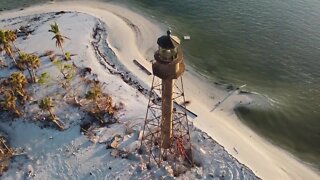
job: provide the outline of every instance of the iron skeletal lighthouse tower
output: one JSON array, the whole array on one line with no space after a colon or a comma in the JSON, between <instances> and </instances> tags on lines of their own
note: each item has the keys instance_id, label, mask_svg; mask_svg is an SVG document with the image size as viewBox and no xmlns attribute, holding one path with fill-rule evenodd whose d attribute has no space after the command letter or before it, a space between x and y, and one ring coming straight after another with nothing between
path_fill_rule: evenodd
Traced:
<instances>
[{"instance_id":1,"label":"iron skeletal lighthouse tower","mask_svg":"<svg viewBox=\"0 0 320 180\"><path fill-rule=\"evenodd\" d=\"M157 40L158 48L154 55L155 61L152 65L153 74L153 78L145 121L141 143L141 149L145 149L150 154L149 161L155 161L160 167L161 161L165 161L172 163L187 161L191 166L193 164L189 128L189 123L187 117L187 112L183 86L182 75L185 69L182 50L180 46L180 40L178 37L171 35L171 31L167 31L167 35L162 36Z\"/></svg>"}]
</instances>

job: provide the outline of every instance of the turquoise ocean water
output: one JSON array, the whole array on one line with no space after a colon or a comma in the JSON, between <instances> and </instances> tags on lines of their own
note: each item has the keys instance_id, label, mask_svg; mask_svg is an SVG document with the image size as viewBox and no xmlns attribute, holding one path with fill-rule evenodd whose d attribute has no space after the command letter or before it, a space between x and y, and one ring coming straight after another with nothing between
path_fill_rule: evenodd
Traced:
<instances>
[{"instance_id":1,"label":"turquoise ocean water","mask_svg":"<svg viewBox=\"0 0 320 180\"><path fill-rule=\"evenodd\" d=\"M132 9L140 11L147 15L152 16L160 22L170 27L176 33L180 35L190 35L192 39L183 44L187 63L197 71L206 77L211 83L216 82L230 83L236 86L247 84L246 90L258 93L257 97L265 103L256 103L246 106L237 107L235 111L243 122L273 143L285 148L299 158L320 170L320 160L320 0L240 0L236 1L224 0L203 0L199 1L189 0L168 0L164 1L152 0L120 0L113 1L129 5ZM0 0L0 9L11 9L48 1L49 0Z\"/></svg>"}]
</instances>

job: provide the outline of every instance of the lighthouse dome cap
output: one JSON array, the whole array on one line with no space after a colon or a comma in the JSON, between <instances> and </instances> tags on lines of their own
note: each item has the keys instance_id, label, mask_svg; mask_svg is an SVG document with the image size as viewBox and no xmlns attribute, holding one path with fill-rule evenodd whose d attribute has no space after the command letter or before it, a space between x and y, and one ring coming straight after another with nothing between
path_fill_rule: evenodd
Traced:
<instances>
[{"instance_id":1,"label":"lighthouse dome cap","mask_svg":"<svg viewBox=\"0 0 320 180\"><path fill-rule=\"evenodd\" d=\"M161 48L168 49L173 49L179 46L180 44L180 39L178 37L171 35L171 30L168 30L167 33L167 35L161 36L162 37L158 38L157 43Z\"/></svg>"}]
</instances>

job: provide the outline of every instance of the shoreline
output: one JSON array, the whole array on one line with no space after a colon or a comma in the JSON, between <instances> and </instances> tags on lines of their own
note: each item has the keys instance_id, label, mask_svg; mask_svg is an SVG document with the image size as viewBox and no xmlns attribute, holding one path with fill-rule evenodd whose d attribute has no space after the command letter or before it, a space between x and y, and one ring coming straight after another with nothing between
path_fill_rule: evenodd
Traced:
<instances>
[{"instance_id":1,"label":"shoreline","mask_svg":"<svg viewBox=\"0 0 320 180\"><path fill-rule=\"evenodd\" d=\"M299 174L301 179L308 178L317 177L317 174L293 158L290 154L275 146L259 136L237 119L233 109L234 105L241 100L244 101L250 101L246 96L238 95L230 99L214 112L210 112L218 97L224 94L223 90L218 90L210 85L202 78L190 69L184 76L184 84L186 84L186 96L192 103L187 107L200 116L194 122L195 126L208 133L215 140L220 144L224 146L228 152L255 172L259 177L267 179L272 179L281 177L281 179L299 178ZM124 33L118 29L129 25L119 19L119 27L108 27L108 37L107 42L120 60L127 69L140 79L140 82L146 86L150 86L150 78L145 75L142 71L133 64L132 60L137 58L144 67L150 70L151 64L144 60L149 58L147 53L152 53L156 45L155 41L158 36L162 35L161 27L155 25L141 16L124 8L112 4L93 2L95 3L88 3L92 6L85 7L85 3L74 5L74 2L68 2L60 3L46 4L28 7L22 11L14 12L15 10L0 12L1 19L5 19L11 17L38 13L42 13L50 11L72 10L90 14L95 17L101 18L108 26L108 19L105 15L104 9L116 13L120 13L139 28L143 30L142 44L135 44L123 42L119 42L118 37L138 40L134 31L124 37L121 37ZM126 51L128 45L137 47L128 53ZM199 83L197 87L191 85L195 82ZM214 99L207 98L212 96L213 91ZM145 37L152 37L155 39L149 38Z\"/></svg>"},{"instance_id":2,"label":"shoreline","mask_svg":"<svg viewBox=\"0 0 320 180\"><path fill-rule=\"evenodd\" d=\"M90 15L74 11L53 12L14 18L0 22L3 27L7 25L12 29L16 29L28 21L29 29L34 32L27 38L20 38L16 41L18 47L26 51L34 51L38 54L52 48L52 42L49 37L48 26L56 20L64 34L73 39L64 45L79 55L70 61L82 72L83 67L89 68L93 71L83 78L92 78L105 85L103 90L114 99L115 105L120 104L123 108L116 112L114 124L103 126L96 126L92 123L88 129L87 134L77 133L77 129L85 128L89 117L83 111L80 104L80 111L65 104L54 109L58 117L61 117L68 128L61 132L48 128L39 129L44 124L30 121L36 117L28 110L26 116L19 118L13 124L9 125L10 120L0 123L0 129L10 136L10 145L21 150L23 154L34 159L42 159L36 163L19 160L12 162L11 168L4 174L4 178L22 179L21 174L27 169L27 176L40 177L40 179L52 179L49 177L57 177L57 179L68 179L81 176L85 177L98 173L98 179L103 179L103 176L114 179L118 177L151 179L156 179L168 177L173 178L172 165L159 168L151 162L150 169L145 169L147 158L146 154L138 154L136 147L140 144L139 137L143 123L148 90L143 88L133 75L122 64L106 42L108 36L107 25L99 19ZM209 177L208 178L221 177L241 179L259 179L249 168L241 163L227 152L223 147L202 131L193 126L192 135L194 161L199 165L190 169L182 166L174 171L177 173L182 172L177 179ZM80 85L85 85L81 76L71 81L72 86L64 96L67 101L58 97L66 92L62 89L59 90L59 84L49 84L44 88L35 84L36 90L28 88L34 99L40 99L46 94L59 101L63 104L80 99L79 103L83 102L83 90ZM72 153L82 163L75 163L73 159L64 159L68 154L60 154L61 147L52 152L44 149L61 146L67 144L67 150L76 146L77 151ZM108 142L112 136L124 137L119 148L110 149ZM124 153L127 164L118 168L119 163L112 162L120 160L117 156L117 152ZM98 156L98 162L91 158L87 160L87 156L94 156L97 150L105 149L107 144L107 150L102 151L103 156ZM39 69L38 73L48 70L50 75L55 73L55 67L46 66ZM113 163L112 173L106 169L105 164L98 163L103 159L108 159L107 163ZM11 69L2 69L0 74L10 74ZM21 169L17 174L15 164L23 164ZM42 62L51 65L50 58L43 58ZM42 164L50 164L53 170L41 167ZM75 140L59 140L61 136L70 137ZM22 47L27 44L41 45L41 47ZM87 167L91 160L95 165L94 169ZM82 23L88 24L80 30L76 31ZM104 118L104 122L112 122L113 118ZM72 174L79 168L83 168L81 173ZM51 160L57 158L63 161L63 164ZM47 144L40 143L49 138L51 142ZM88 144L89 140L92 144L84 148L82 144ZM26 109L34 109L35 107L29 104ZM22 132L18 130L25 125L26 129ZM60 166L70 172L61 171ZM47 156L47 160L43 160L43 155ZM48 94L47 89L53 90ZM42 44L38 43L40 37ZM45 138L38 134L44 134ZM9 118L5 114L5 119ZM101 172L96 172L96 168ZM7 63L11 62L6 59ZM9 71L8 73L2 71Z\"/></svg>"}]
</instances>

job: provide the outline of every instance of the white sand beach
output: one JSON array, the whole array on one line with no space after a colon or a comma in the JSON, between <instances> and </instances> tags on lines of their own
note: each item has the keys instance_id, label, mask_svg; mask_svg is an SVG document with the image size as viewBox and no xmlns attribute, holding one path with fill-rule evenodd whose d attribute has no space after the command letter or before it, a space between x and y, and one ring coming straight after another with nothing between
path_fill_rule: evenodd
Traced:
<instances>
[{"instance_id":1,"label":"white sand beach","mask_svg":"<svg viewBox=\"0 0 320 180\"><path fill-rule=\"evenodd\" d=\"M22 10L15 10L0 12L0 29L19 28L14 25L7 26L2 20L12 18L44 13L64 11L80 12L79 17L74 19L75 13L68 14L56 20L65 36L71 38L65 42L65 49L78 55L75 57L82 60L76 66L89 66L98 76L99 80L106 82L108 91L115 96L115 101L123 102L127 105L123 117L129 119L143 120L147 106L147 97L137 94L137 90L122 82L121 78L110 75L97 59L96 54L91 45L92 37L92 29L97 21L95 18L99 19L104 23L107 36L106 42L120 61L117 67L119 71L129 71L134 79L146 88L150 87L152 78L133 63L134 58L151 72L151 61L154 53L157 48L156 39L165 33L166 28L149 17L145 17L125 7L115 4L90 1L72 1L70 2L57 2L29 7ZM193 121L194 126L205 132L226 149L226 151L250 169L259 177L263 179L311 179L320 179L320 173L296 159L289 153L273 145L258 135L240 121L232 110L239 102L248 103L252 101L248 96L235 93L213 111L211 111L216 104L228 95L223 89L215 88L209 84L205 79L196 74L189 66L183 76L186 98L191 102L187 108L198 116ZM51 39L52 35L48 32L49 24L54 22L49 20L46 24L47 30L42 26L28 39L17 43L18 48L24 51L41 53L51 49L58 50ZM42 134L32 134L24 132L26 137L15 144L30 142L29 138L34 138ZM86 165L95 166L95 162L101 165L105 163L97 156ZM82 171L86 168L81 166L77 172L70 172L59 169L52 169L60 172L71 173L69 177ZM9 179L23 178L19 176L13 176L14 172L9 170L5 177ZM22 126L13 122L17 129L24 131ZM82 157L77 163L85 163L87 157ZM101 171L96 178L102 177L109 178L113 176L103 176ZM40 128L30 125L25 125L34 130ZM75 137L76 128L70 128ZM54 176L42 176L36 178L49 178ZM58 131L54 133L62 139ZM102 154L100 147L96 152ZM43 130L45 134L49 136L47 130ZM207 146L208 153L212 146ZM49 168L52 166L48 165L41 168ZM210 166L208 161L204 166ZM129 175L121 178L128 179ZM123 161L119 166L127 163ZM82 116L78 114L69 116ZM45 71L44 66L40 71ZM49 160L54 163L54 158ZM48 68L50 68L49 64L45 64ZM184 177L194 177L187 175ZM93 149L88 148L89 152Z\"/></svg>"}]
</instances>

